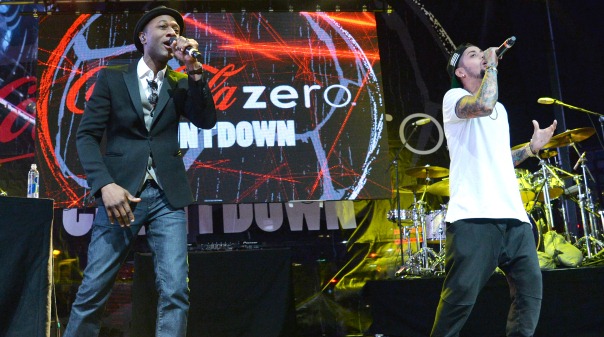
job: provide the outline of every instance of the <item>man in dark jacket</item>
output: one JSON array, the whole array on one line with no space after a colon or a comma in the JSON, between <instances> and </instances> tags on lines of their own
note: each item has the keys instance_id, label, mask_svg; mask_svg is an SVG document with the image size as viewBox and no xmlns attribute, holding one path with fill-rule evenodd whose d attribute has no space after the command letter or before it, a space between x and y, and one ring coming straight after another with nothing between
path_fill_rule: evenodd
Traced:
<instances>
[{"instance_id":1,"label":"man in dark jacket","mask_svg":"<svg viewBox=\"0 0 604 337\"><path fill-rule=\"evenodd\" d=\"M143 56L138 62L124 66L107 67L100 71L77 132L77 148L92 194L97 197L99 208L93 224L87 267L72 310L65 336L70 337L98 336L102 314L118 271L125 259L140 228L145 225L149 246L152 251L159 296L157 314L156 336L185 336L189 301L186 228L187 222L184 207L193 202L178 141L178 125L182 115L198 127L208 129L216 124L215 106L202 71L202 64L185 52L189 48L197 48L198 42L183 37L184 21L178 11L162 6L145 13L137 22L134 33L134 43ZM173 56L186 66L187 74L177 73L166 65ZM101 141L106 134L106 151L101 151Z\"/></svg>"}]
</instances>

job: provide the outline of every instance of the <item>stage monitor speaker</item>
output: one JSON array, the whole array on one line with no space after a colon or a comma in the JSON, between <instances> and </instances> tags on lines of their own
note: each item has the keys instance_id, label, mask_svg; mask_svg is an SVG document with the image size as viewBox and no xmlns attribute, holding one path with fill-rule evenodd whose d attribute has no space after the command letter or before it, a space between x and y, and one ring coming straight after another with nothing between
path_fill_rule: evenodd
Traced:
<instances>
[{"instance_id":1,"label":"stage monitor speaker","mask_svg":"<svg viewBox=\"0 0 604 337\"><path fill-rule=\"evenodd\" d=\"M247 336L254 337L281 336L286 337L295 336L295 313L291 273L291 253L289 249L256 249L248 250L189 252L189 273L190 305L187 335L197 337L212 337ZM140 254L135 255L135 272L132 291L133 299L132 337L153 337L156 319L157 293L155 289L153 265L151 254Z\"/></svg>"},{"instance_id":2,"label":"stage monitor speaker","mask_svg":"<svg viewBox=\"0 0 604 337\"><path fill-rule=\"evenodd\" d=\"M28 198L0 197L0 246L2 250L0 258L0 336L9 337L35 337L50 336L51 293L52 240L53 200Z\"/></svg>"}]
</instances>

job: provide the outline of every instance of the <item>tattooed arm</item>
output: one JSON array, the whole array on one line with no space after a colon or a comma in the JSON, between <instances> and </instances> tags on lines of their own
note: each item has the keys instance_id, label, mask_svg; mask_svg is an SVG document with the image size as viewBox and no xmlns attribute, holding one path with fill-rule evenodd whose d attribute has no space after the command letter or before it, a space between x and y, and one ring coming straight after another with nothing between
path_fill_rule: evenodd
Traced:
<instances>
[{"instance_id":1,"label":"tattooed arm","mask_svg":"<svg viewBox=\"0 0 604 337\"><path fill-rule=\"evenodd\" d=\"M530 141L528 145L516 150L512 150L512 157L514 166L516 166L523 162L525 160L530 157L536 156L537 153L533 151Z\"/></svg>"},{"instance_id":2,"label":"tattooed arm","mask_svg":"<svg viewBox=\"0 0 604 337\"><path fill-rule=\"evenodd\" d=\"M460 118L464 119L482 117L491 115L497 101L498 97L497 70L493 67L488 67L485 71L485 75L479 88L476 94L471 96L465 96L458 101L456 108L456 115Z\"/></svg>"},{"instance_id":3,"label":"tattooed arm","mask_svg":"<svg viewBox=\"0 0 604 337\"><path fill-rule=\"evenodd\" d=\"M455 110L457 117L464 119L482 117L491 115L498 99L498 93L497 70L498 59L496 53L496 48L489 48L482 53L472 50L465 56L463 63L467 62L469 68L474 70L466 70L462 76L466 81L463 86L474 95L466 96L458 101ZM478 63L486 65L483 78L478 84L475 80L478 75L474 73Z\"/></svg>"}]
</instances>

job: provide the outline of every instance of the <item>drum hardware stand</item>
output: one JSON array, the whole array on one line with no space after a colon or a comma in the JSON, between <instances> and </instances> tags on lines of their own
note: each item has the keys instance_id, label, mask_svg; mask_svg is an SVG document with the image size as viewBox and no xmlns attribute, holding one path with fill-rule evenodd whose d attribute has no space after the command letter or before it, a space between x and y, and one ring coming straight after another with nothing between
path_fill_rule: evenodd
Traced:
<instances>
[{"instance_id":1,"label":"drum hardware stand","mask_svg":"<svg viewBox=\"0 0 604 337\"><path fill-rule=\"evenodd\" d=\"M443 237L445 230L443 226L444 222L445 224L444 216L438 227L438 231L439 251L436 256L431 266L431 268L437 275L441 275L445 272L444 268L445 250L445 246L443 242ZM446 212L447 208L447 204L441 204L441 208L440 213Z\"/></svg>"},{"instance_id":2,"label":"drum hardware stand","mask_svg":"<svg viewBox=\"0 0 604 337\"><path fill-rule=\"evenodd\" d=\"M562 216L562 219L564 227L564 235L566 239L568 242L572 242L571 239L570 232L568 226L568 216L566 212L566 210L564 206L565 201L567 200L564 194L560 197L561 204L560 202L560 208L559 206L558 210Z\"/></svg>"},{"instance_id":3,"label":"drum hardware stand","mask_svg":"<svg viewBox=\"0 0 604 337\"><path fill-rule=\"evenodd\" d=\"M418 250L414 255L410 257L407 268L403 267L402 269L408 270L411 274L420 276L425 275L430 275L434 274L434 265L435 267L434 259L437 259L437 255L431 248L427 247L427 242L425 218L425 212L423 206L423 199L425 196L426 191L424 190L419 201L414 200L413 218ZM428 174L425 179L427 186L431 179ZM421 239L422 243L419 242L419 231L421 227Z\"/></svg>"},{"instance_id":4,"label":"drum hardware stand","mask_svg":"<svg viewBox=\"0 0 604 337\"><path fill-rule=\"evenodd\" d=\"M398 277L417 276L427 275L427 274L431 273L429 260L427 260L426 253L420 242L422 239L425 243L425 215L423 198L425 194L423 194L419 201L415 192L414 195L414 200L412 214L413 227L415 231L417 249L416 253L412 255L410 238L408 233L412 230L405 228L405 235L408 239L407 249L409 258L399 269L394 275ZM421 228L422 237L421 240L419 234Z\"/></svg>"},{"instance_id":5,"label":"drum hardware stand","mask_svg":"<svg viewBox=\"0 0 604 337\"><path fill-rule=\"evenodd\" d=\"M564 182L556 172L556 170L560 172L569 176L573 177L577 176L570 173L561 169L551 165L545 164L544 168L545 167L551 176L559 181ZM550 203L548 202L545 210L546 214L546 219L550 225L549 229L555 229L553 218L552 208ZM567 215L563 206L559 210L561 211L565 233L566 233L566 238L570 243L570 233L568 227L568 222ZM549 197L549 177L544 173L546 185L545 183L542 188L547 188L547 197ZM544 201L546 196L544 191Z\"/></svg>"},{"instance_id":6,"label":"drum hardware stand","mask_svg":"<svg viewBox=\"0 0 604 337\"><path fill-rule=\"evenodd\" d=\"M430 264L429 257L434 257L436 255L432 249L427 246L427 237L425 219L425 212L422 212L418 222L421 226L421 230L422 234L421 235L422 239L421 245L418 240L418 252L415 254L420 256L422 265L426 269L430 269ZM428 174L425 179L426 183L426 186L428 186L431 179ZM426 192L425 189L420 200L424 201L423 200ZM418 227L416 227L416 236L417 238Z\"/></svg>"},{"instance_id":7,"label":"drum hardware stand","mask_svg":"<svg viewBox=\"0 0 604 337\"><path fill-rule=\"evenodd\" d=\"M583 186L577 178L578 194L579 207L581 211L581 216L584 233L584 237L580 239L577 243L580 247L582 241L584 241L587 253L587 258L592 258L592 242L595 247L599 245L600 249L604 248L604 243L594 237L594 230L596 221L595 218L594 206L588 183L587 174L589 173L594 182L595 180L586 165L585 152L579 158L578 163L581 167L583 182ZM574 143L569 144L573 147L578 154L580 153ZM582 186L585 190L583 192Z\"/></svg>"},{"instance_id":8,"label":"drum hardware stand","mask_svg":"<svg viewBox=\"0 0 604 337\"><path fill-rule=\"evenodd\" d=\"M592 181L596 181L585 165L584 154L579 157L579 162L581 163L582 171L585 187L585 194L582 193L579 184L579 193L578 195L585 237L580 240L585 239L587 249L588 257L591 257L590 245L590 241L594 240L604 248L604 245L594 237L591 231L595 222L594 209L593 201L590 194L586 172L591 176ZM555 99L551 102L556 104L586 113L599 116L599 120L601 125L603 136L604 134L604 115L593 111L571 105ZM588 203L589 218L590 222L586 223L585 206L585 202L586 198ZM571 141L569 145L573 147L578 154L579 154L574 141ZM571 138L572 133L570 133Z\"/></svg>"},{"instance_id":9,"label":"drum hardware stand","mask_svg":"<svg viewBox=\"0 0 604 337\"><path fill-rule=\"evenodd\" d=\"M399 175L398 156L401 151L399 150L396 155L392 163L395 169L395 181L396 195L395 199L396 205L396 222L399 229L399 239L400 241L399 246L401 257L401 266L405 264L404 259L404 252L403 248L404 242L404 232L407 230L402 227L401 211L400 196L399 185L400 187L399 179ZM404 148L404 146L400 149Z\"/></svg>"},{"instance_id":10,"label":"drum hardware stand","mask_svg":"<svg viewBox=\"0 0 604 337\"><path fill-rule=\"evenodd\" d=\"M564 224L565 236L568 242L572 242L571 239L570 234L571 236L568 226L568 215L566 212L566 207L564 207L565 202L566 198L566 187L564 187L564 191L562 194L561 198L562 202L561 202L559 210L562 216L562 217ZM569 176L574 178L579 176L568 172L555 166L551 167L555 170L553 171L558 171ZM557 178L562 181L564 181L563 180L559 178L559 175ZM552 171L554 174L556 173Z\"/></svg>"},{"instance_id":11,"label":"drum hardware stand","mask_svg":"<svg viewBox=\"0 0 604 337\"><path fill-rule=\"evenodd\" d=\"M402 146L397 153L391 166L395 166L396 174L396 190L397 222L400 228L400 234L401 266L397 272L395 272L395 276L407 277L429 275L433 274L432 266L433 266L432 260L437 257L433 250L427 247L427 243L424 200L427 190L432 177L436 178L444 176L448 174L448 170L443 168L426 166L409 168L406 172L413 177L425 179L425 184L420 185L416 185L412 188L414 197L413 208L411 211L411 216L416 236L417 252L411 256L411 240L408 240L409 259L404 262L404 240L403 233L407 234L401 225L402 213L400 202L399 168L397 159L400 153L405 146L406 142L404 141ZM419 199L417 193L420 189L422 193ZM415 127L409 137L414 133Z\"/></svg>"},{"instance_id":12,"label":"drum hardware stand","mask_svg":"<svg viewBox=\"0 0 604 337\"><path fill-rule=\"evenodd\" d=\"M447 228L443 228L443 223L445 223L444 217L443 219L439 225L438 230L439 251L439 255L443 251L444 245L443 240L443 236L446 229ZM444 213L446 214L447 209L447 205L445 204L441 204L441 208L440 213Z\"/></svg>"},{"instance_id":13,"label":"drum hardware stand","mask_svg":"<svg viewBox=\"0 0 604 337\"><path fill-rule=\"evenodd\" d=\"M410 273L413 275L419 275L428 270L429 264L427 254L435 255L433 251L429 252L427 247L421 248L418 241L418 252L414 255L410 257L409 261L405 262L404 257L404 236L405 230L402 225L401 218L400 189L398 157L419 125L414 123L414 127L406 138L401 147L396 154L392 163L386 170L387 172L391 166L395 166L396 204L397 224L399 228L399 233L401 257L401 266L397 272L395 272L395 276L399 276ZM419 225L421 225L424 244L426 244L424 215L422 202L426 192L425 189L419 202L414 191L414 207L412 212L414 225L416 234L416 240L419 240L418 235ZM416 261L418 256L423 258L420 265ZM411 254L410 239L408 245L409 254ZM426 181L430 180L427 174Z\"/></svg>"},{"instance_id":14,"label":"drum hardware stand","mask_svg":"<svg viewBox=\"0 0 604 337\"><path fill-rule=\"evenodd\" d=\"M415 235L417 248L417 252L412 255L410 238L407 235L408 241L407 245L409 258L394 275L398 277L405 277L410 275L421 276L424 272L422 261L418 261L418 257L421 250L419 234L419 228L422 227L424 216L423 197L418 201L415 192L414 195L414 200L412 212L413 227L415 231Z\"/></svg>"},{"instance_id":15,"label":"drum hardware stand","mask_svg":"<svg viewBox=\"0 0 604 337\"><path fill-rule=\"evenodd\" d=\"M543 177L543 184L540 192L536 193L535 200L538 199L539 193L543 193L544 199L545 208L544 209L547 223L549 227L547 228L554 228L554 223L552 213L551 205L551 201L549 193L549 180L548 182L549 174L550 170L547 164L544 160L540 158L539 163Z\"/></svg>"},{"instance_id":16,"label":"drum hardware stand","mask_svg":"<svg viewBox=\"0 0 604 337\"><path fill-rule=\"evenodd\" d=\"M400 241L399 246L401 258L401 266L395 275L403 270L405 266L404 253L404 239L406 230L402 225L401 212L400 195L399 166L398 157L408 142L408 141L418 128L418 124L414 124L414 128L412 130L409 135L402 144L400 149L396 153L392 162L386 170L387 173L391 167L394 166L395 172L395 181L396 195L395 199L396 205L396 213L397 225L399 229L399 239ZM408 247L410 257L411 255L410 241ZM415 200L415 193L414 198Z\"/></svg>"},{"instance_id":17,"label":"drum hardware stand","mask_svg":"<svg viewBox=\"0 0 604 337\"><path fill-rule=\"evenodd\" d=\"M425 209L423 205L424 204L425 190L424 190L418 202L415 192L414 195L414 200L412 214L413 223L413 227L415 231L417 253L421 250L422 246L421 242L420 244L419 233L421 227L422 239L423 242L425 234Z\"/></svg>"},{"instance_id":18,"label":"drum hardware stand","mask_svg":"<svg viewBox=\"0 0 604 337\"><path fill-rule=\"evenodd\" d=\"M440 270L436 271L435 268L442 264L442 257L439 257L431 248L427 247L427 242L425 216L426 215L423 198L425 197L425 190L418 201L416 192L414 195L414 200L412 212L413 227L415 231L417 250L415 254L411 255L411 243L408 239L408 249L409 259L400 268L395 274L396 277L402 277L425 276L432 275L436 272L440 274ZM426 181L430 180L429 176ZM421 230L421 239L420 237Z\"/></svg>"}]
</instances>

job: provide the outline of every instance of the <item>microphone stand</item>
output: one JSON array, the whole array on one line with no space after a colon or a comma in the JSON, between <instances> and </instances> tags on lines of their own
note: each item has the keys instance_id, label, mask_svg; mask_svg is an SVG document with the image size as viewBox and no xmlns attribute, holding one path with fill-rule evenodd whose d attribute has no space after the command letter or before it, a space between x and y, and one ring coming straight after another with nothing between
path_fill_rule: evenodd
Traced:
<instances>
[{"instance_id":1,"label":"microphone stand","mask_svg":"<svg viewBox=\"0 0 604 337\"><path fill-rule=\"evenodd\" d=\"M595 112L582 108L570 105L556 99L553 99L553 103L556 104L572 109L580 111L586 113L596 115L602 117L604 117L604 115L599 113Z\"/></svg>"},{"instance_id":2,"label":"microphone stand","mask_svg":"<svg viewBox=\"0 0 604 337\"><path fill-rule=\"evenodd\" d=\"M398 157L408 142L408 141L417 129L418 125L414 125L414 127L408 136L402 144L401 148L396 153L392 162L386 170L388 171L393 166L395 170L395 182L396 194L395 198L396 208L396 212L395 216L397 221L397 225L399 228L399 233L401 261L401 266L395 274L399 274L403 272L405 267L404 252L404 232L406 232L402 225L401 213L400 194L399 169L399 164ZM408 242L408 253L411 257L411 251L410 242Z\"/></svg>"},{"instance_id":3,"label":"microphone stand","mask_svg":"<svg viewBox=\"0 0 604 337\"><path fill-rule=\"evenodd\" d=\"M597 244L602 244L600 241L594 238L591 229L594 229L594 204L589 190L586 172L589 174L593 181L595 181L591 173L585 164L585 158L580 157L579 160L581 162L582 172L586 193L582 198L582 194L579 195L580 206L582 219L584 228L585 234L586 245L588 257L591 257L590 244L590 239L595 240ZM599 120L601 127L602 136L604 137L604 115L593 111L567 104L554 98L552 103L575 110L590 114L599 116ZM584 211L583 197L587 198L590 217L590 224L586 224L585 209ZM600 218L604 227L604 217L602 212L600 211ZM574 143L570 144L580 156L580 153L577 149ZM586 231L586 225L591 227L590 231ZM577 181L577 185L580 186Z\"/></svg>"},{"instance_id":4,"label":"microphone stand","mask_svg":"<svg viewBox=\"0 0 604 337\"><path fill-rule=\"evenodd\" d=\"M594 115L599 116L599 120L601 128L602 135L604 138L604 115L596 112L592 111L579 107L574 106L563 102L556 99L553 99L553 104L557 104L568 108L586 113Z\"/></svg>"}]
</instances>

